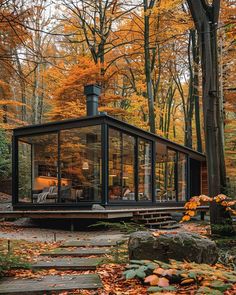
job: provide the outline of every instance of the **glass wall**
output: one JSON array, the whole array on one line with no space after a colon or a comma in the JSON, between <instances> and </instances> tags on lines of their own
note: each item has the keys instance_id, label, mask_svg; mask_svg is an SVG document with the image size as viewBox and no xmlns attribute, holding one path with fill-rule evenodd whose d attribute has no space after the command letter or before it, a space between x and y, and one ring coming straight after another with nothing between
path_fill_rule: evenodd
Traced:
<instances>
[{"instance_id":1,"label":"glass wall","mask_svg":"<svg viewBox=\"0 0 236 295\"><path fill-rule=\"evenodd\" d=\"M178 153L178 201L186 201L187 199L187 159L186 155L182 153Z\"/></svg>"},{"instance_id":2,"label":"glass wall","mask_svg":"<svg viewBox=\"0 0 236 295\"><path fill-rule=\"evenodd\" d=\"M42 135L38 135L21 138L18 143L18 173L19 177L18 186L18 196L19 202L48 203L66 203L86 201L101 201L101 195L102 180L101 171L102 162L101 157L101 125L89 127L77 128L67 130L63 130L58 133L53 133Z\"/></svg>"},{"instance_id":3,"label":"glass wall","mask_svg":"<svg viewBox=\"0 0 236 295\"><path fill-rule=\"evenodd\" d=\"M18 158L19 162L18 169L18 173L19 177L18 182L18 192L19 202L32 202L32 196L31 192L32 188L31 177L32 172L31 161L31 144L30 144L26 142L20 141L18 145Z\"/></svg>"},{"instance_id":4,"label":"glass wall","mask_svg":"<svg viewBox=\"0 0 236 295\"><path fill-rule=\"evenodd\" d=\"M33 136L21 138L18 145L18 171L19 175L18 190L19 201L22 202L47 203L55 203L58 199L58 137L57 133L52 133L50 134Z\"/></svg>"},{"instance_id":5,"label":"glass wall","mask_svg":"<svg viewBox=\"0 0 236 295\"><path fill-rule=\"evenodd\" d=\"M169 149L163 144L157 143L156 146L156 200L160 202L181 201L187 201L187 156L186 154Z\"/></svg>"},{"instance_id":6,"label":"glass wall","mask_svg":"<svg viewBox=\"0 0 236 295\"><path fill-rule=\"evenodd\" d=\"M152 153L151 142L147 141L148 140L139 139L138 146L138 200L144 201L145 200L151 200L152 198L152 175L151 171L152 171L151 163L152 157Z\"/></svg>"},{"instance_id":7,"label":"glass wall","mask_svg":"<svg viewBox=\"0 0 236 295\"><path fill-rule=\"evenodd\" d=\"M167 168L166 170L167 164L167 150L166 145L158 143L156 145L156 163L155 167L156 183L156 191L155 189L156 200L160 202L164 202L168 200L167 198L167 194L166 185L167 184L166 180L166 176Z\"/></svg>"},{"instance_id":8,"label":"glass wall","mask_svg":"<svg viewBox=\"0 0 236 295\"><path fill-rule=\"evenodd\" d=\"M116 201L123 200L121 201L135 200L135 173L134 169L135 157L135 139L134 137L115 129L109 128L109 151L108 155L109 163L108 173L109 183L109 196L108 194L109 201Z\"/></svg>"},{"instance_id":9,"label":"glass wall","mask_svg":"<svg viewBox=\"0 0 236 295\"><path fill-rule=\"evenodd\" d=\"M176 200L177 192L176 194L177 188L176 189L177 172L176 167L177 155L176 151L168 149L167 152L167 171L166 175L167 187L167 200L170 201L176 201Z\"/></svg>"},{"instance_id":10,"label":"glass wall","mask_svg":"<svg viewBox=\"0 0 236 295\"><path fill-rule=\"evenodd\" d=\"M102 144L101 125L67 129L40 135L24 136L18 140L18 196L19 202L46 204L61 203L102 202ZM108 201L112 202L125 201L151 201L153 188L152 169L153 164L152 153L152 141L109 127L108 131L108 175L104 175L108 180ZM164 202L187 201L187 155L169 148L165 144L157 142L156 147L155 178L155 196L157 202Z\"/></svg>"},{"instance_id":11,"label":"glass wall","mask_svg":"<svg viewBox=\"0 0 236 295\"><path fill-rule=\"evenodd\" d=\"M101 125L95 126L64 130L60 132L60 155L61 177L60 198L60 202L66 203L70 202L91 201L101 201L101 164L102 166L101 157Z\"/></svg>"}]
</instances>

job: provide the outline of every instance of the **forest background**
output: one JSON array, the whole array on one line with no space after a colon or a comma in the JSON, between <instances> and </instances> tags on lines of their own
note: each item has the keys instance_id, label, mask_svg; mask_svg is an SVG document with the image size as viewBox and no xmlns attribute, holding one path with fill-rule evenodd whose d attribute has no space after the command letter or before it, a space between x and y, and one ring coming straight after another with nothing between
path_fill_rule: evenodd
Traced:
<instances>
[{"instance_id":1,"label":"forest background","mask_svg":"<svg viewBox=\"0 0 236 295\"><path fill-rule=\"evenodd\" d=\"M0 0L0 179L11 179L11 130L19 126L79 117L85 115L85 98L83 94L83 88L85 84L97 83L101 85L102 91L99 110L125 121L201 152L205 152L202 103L202 78L199 39L186 1L180 0L96 0L61 0L57 1L47 0ZM236 183L236 116L235 111L236 97L235 74L236 56L236 0L222 0L217 32L218 73L219 77L219 99L224 136L225 156L228 188L235 191Z\"/></svg>"}]
</instances>

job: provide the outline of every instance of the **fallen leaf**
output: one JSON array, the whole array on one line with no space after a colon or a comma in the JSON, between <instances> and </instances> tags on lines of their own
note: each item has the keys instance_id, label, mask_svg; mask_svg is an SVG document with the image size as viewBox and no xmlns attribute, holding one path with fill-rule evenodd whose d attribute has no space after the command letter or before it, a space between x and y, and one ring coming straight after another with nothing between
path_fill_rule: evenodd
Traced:
<instances>
[{"instance_id":1,"label":"fallen leaf","mask_svg":"<svg viewBox=\"0 0 236 295\"><path fill-rule=\"evenodd\" d=\"M149 283L151 286L155 286L158 285L159 279L157 275L150 275L146 277L144 281L145 283Z\"/></svg>"}]
</instances>

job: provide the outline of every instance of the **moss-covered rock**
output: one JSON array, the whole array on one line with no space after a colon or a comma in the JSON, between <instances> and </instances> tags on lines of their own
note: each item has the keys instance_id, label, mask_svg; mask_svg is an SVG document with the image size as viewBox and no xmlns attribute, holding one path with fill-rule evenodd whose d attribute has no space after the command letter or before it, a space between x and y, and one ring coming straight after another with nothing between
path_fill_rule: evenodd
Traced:
<instances>
[{"instance_id":1,"label":"moss-covered rock","mask_svg":"<svg viewBox=\"0 0 236 295\"><path fill-rule=\"evenodd\" d=\"M166 262L170 259L174 259L180 261L187 261L199 263L213 264L217 261L218 257L218 250L215 242L209 239L194 233L190 233L184 232L163 234L159 236L155 237L149 232L138 232L131 234L129 241L129 255L130 259L154 260L158 260Z\"/></svg>"}]
</instances>

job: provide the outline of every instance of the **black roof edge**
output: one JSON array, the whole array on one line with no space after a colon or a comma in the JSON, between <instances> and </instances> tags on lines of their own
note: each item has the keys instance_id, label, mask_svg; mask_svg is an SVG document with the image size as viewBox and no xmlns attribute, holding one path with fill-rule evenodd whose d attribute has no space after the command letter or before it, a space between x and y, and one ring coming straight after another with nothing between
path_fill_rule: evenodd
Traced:
<instances>
[{"instance_id":1,"label":"black roof edge","mask_svg":"<svg viewBox=\"0 0 236 295\"><path fill-rule=\"evenodd\" d=\"M31 130L36 128L53 126L62 125L69 123L75 123L79 121L86 121L100 119L107 119L126 126L133 129L143 133L146 134L150 135L167 143L188 151L205 158L205 154L192 149L183 145L170 140L165 138L161 136L142 129L126 122L118 119L106 114L99 114L101 115L93 116L84 116L79 118L75 118L58 121L54 121L40 124L29 125L20 127L13 129L14 135L16 135L17 131Z\"/></svg>"}]
</instances>

